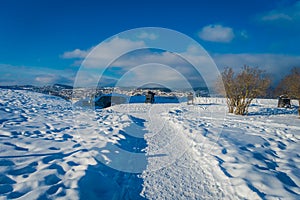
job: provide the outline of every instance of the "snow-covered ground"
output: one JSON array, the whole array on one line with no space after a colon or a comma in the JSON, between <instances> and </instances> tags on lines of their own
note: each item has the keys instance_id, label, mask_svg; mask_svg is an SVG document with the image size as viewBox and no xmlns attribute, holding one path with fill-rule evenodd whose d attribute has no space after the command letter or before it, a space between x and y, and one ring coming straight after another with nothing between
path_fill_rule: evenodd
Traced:
<instances>
[{"instance_id":1,"label":"snow-covered ground","mask_svg":"<svg viewBox=\"0 0 300 200\"><path fill-rule=\"evenodd\" d=\"M289 109L276 108L277 100L254 100L248 116L239 116L227 114L225 100L220 98L197 98L195 106L184 103L158 104L126 104L95 111L89 109L74 107L68 102L56 97L24 91L0 90L0 199L10 199L14 198L25 199L300 199L300 120L297 114L297 108ZM297 106L297 102L292 102Z\"/></svg>"}]
</instances>

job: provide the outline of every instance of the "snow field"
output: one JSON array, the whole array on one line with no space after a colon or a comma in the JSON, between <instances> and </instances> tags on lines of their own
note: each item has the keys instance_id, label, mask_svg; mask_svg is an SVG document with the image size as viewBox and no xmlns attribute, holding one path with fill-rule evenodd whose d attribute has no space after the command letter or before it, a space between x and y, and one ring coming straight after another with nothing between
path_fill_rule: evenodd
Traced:
<instances>
[{"instance_id":1,"label":"snow field","mask_svg":"<svg viewBox=\"0 0 300 200\"><path fill-rule=\"evenodd\" d=\"M75 107L60 98L26 91L0 90L0 199L131 199L300 199L300 153L300 129L297 111L297 101L292 102L296 106L291 109L276 109L277 101L256 99L250 107L248 116L237 116L228 114L225 99L219 98L195 98L195 105L186 105L186 103L142 104L131 104L117 105L106 109L93 111L85 108Z\"/></svg>"}]
</instances>

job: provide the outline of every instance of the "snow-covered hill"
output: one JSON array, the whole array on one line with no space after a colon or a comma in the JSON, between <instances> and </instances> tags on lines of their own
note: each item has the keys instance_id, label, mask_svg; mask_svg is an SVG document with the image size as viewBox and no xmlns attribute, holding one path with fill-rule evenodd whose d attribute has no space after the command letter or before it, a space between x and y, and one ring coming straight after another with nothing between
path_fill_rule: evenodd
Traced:
<instances>
[{"instance_id":1,"label":"snow-covered hill","mask_svg":"<svg viewBox=\"0 0 300 200\"><path fill-rule=\"evenodd\" d=\"M300 199L300 120L297 115L297 109L278 109L276 100L254 100L248 116L227 115L225 100L216 98L197 98L196 105L176 104L129 104L113 106L107 109L93 111L89 109L74 107L68 102L56 97L25 91L6 90L2 89L0 93L0 199L14 198L25 199Z\"/></svg>"}]
</instances>

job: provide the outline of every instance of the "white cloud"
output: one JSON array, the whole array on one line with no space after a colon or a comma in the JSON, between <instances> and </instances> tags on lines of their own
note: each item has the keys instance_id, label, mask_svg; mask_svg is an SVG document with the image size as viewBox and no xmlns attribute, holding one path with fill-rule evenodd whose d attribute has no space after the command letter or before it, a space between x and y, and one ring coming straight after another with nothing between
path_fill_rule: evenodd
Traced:
<instances>
[{"instance_id":1,"label":"white cloud","mask_svg":"<svg viewBox=\"0 0 300 200\"><path fill-rule=\"evenodd\" d=\"M79 58L85 58L87 56L91 49L90 49L86 51L78 49L76 49L74 50L69 52L65 52L61 57L66 59Z\"/></svg>"},{"instance_id":2,"label":"white cloud","mask_svg":"<svg viewBox=\"0 0 300 200\"><path fill-rule=\"evenodd\" d=\"M227 43L232 41L232 40L235 36L232 28L228 27L225 27L221 25L209 25L204 27L203 27L199 34L199 37L204 40L214 42L223 42Z\"/></svg>"},{"instance_id":3,"label":"white cloud","mask_svg":"<svg viewBox=\"0 0 300 200\"><path fill-rule=\"evenodd\" d=\"M70 58L85 59L84 63L84 67L89 68L103 68L112 61L116 59L120 56L121 56L123 52L130 51L141 48L145 47L145 43L142 41L133 41L128 39L124 39L117 37L116 37L109 41L106 41L95 47L89 48L91 49L85 50L76 49L74 50L69 52L65 52L62 57L68 59ZM74 63L78 64L80 63L76 62Z\"/></svg>"},{"instance_id":4,"label":"white cloud","mask_svg":"<svg viewBox=\"0 0 300 200\"><path fill-rule=\"evenodd\" d=\"M156 34L152 33L142 32L138 37L138 38L143 39L147 39L154 40L158 38L158 36Z\"/></svg>"}]
</instances>

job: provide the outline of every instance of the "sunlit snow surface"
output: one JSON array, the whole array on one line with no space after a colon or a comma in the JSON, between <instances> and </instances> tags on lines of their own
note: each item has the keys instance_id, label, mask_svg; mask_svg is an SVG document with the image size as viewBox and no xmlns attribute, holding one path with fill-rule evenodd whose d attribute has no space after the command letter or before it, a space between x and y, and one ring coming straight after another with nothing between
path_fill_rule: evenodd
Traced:
<instances>
[{"instance_id":1,"label":"sunlit snow surface","mask_svg":"<svg viewBox=\"0 0 300 200\"><path fill-rule=\"evenodd\" d=\"M276 100L254 100L248 116L238 116L226 114L225 99L203 98L196 99L196 105L176 104L136 104L118 105L104 110L92 111L85 109L74 109L69 102L56 97L24 91L0 90L0 198L39 199L300 199L300 120L297 114L297 107L290 109L278 109ZM297 106L297 102L292 102Z\"/></svg>"}]
</instances>

